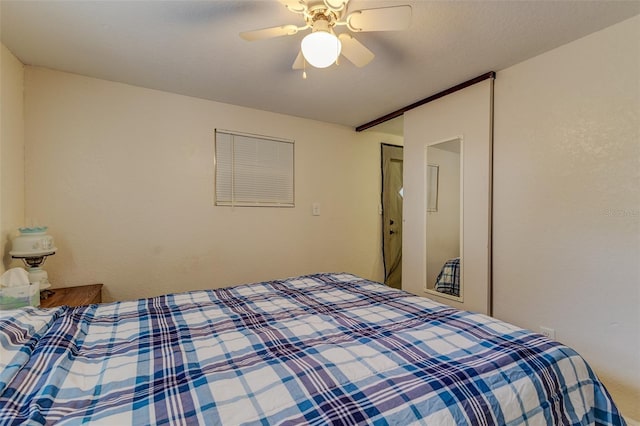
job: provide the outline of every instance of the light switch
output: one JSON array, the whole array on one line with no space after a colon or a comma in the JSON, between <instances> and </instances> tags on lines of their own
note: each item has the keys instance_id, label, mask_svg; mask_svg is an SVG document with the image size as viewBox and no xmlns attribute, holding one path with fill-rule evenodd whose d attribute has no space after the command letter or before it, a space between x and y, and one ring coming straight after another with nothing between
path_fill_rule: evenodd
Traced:
<instances>
[{"instance_id":1,"label":"light switch","mask_svg":"<svg viewBox=\"0 0 640 426\"><path fill-rule=\"evenodd\" d=\"M320 214L320 203L316 202L315 201L312 205L312 215L315 216L319 216Z\"/></svg>"}]
</instances>

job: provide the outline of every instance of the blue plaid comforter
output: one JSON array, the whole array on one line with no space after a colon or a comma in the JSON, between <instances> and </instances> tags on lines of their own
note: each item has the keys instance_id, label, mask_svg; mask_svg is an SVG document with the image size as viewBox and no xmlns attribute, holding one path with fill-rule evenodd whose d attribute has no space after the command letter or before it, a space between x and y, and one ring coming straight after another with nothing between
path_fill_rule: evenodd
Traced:
<instances>
[{"instance_id":1,"label":"blue plaid comforter","mask_svg":"<svg viewBox=\"0 0 640 426\"><path fill-rule=\"evenodd\" d=\"M436 280L435 287L436 291L455 296L459 296L460 268L460 257L456 257L445 262Z\"/></svg>"},{"instance_id":2,"label":"blue plaid comforter","mask_svg":"<svg viewBox=\"0 0 640 426\"><path fill-rule=\"evenodd\" d=\"M318 274L222 289L175 294L127 302L43 310L29 308L0 314L0 424L91 424L116 425L175 424L228 425L253 424L397 424L461 425L624 424L608 393L582 358L568 347L487 316L462 311L347 274Z\"/></svg>"}]
</instances>

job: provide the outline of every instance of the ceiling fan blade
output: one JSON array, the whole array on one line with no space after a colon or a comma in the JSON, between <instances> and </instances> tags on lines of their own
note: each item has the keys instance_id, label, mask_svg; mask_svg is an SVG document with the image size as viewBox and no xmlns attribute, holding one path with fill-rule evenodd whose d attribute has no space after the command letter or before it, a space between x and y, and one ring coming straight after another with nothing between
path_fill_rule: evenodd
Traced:
<instances>
[{"instance_id":1,"label":"ceiling fan blade","mask_svg":"<svg viewBox=\"0 0 640 426\"><path fill-rule=\"evenodd\" d=\"M352 12L347 16L346 21L348 28L354 32L371 31L391 31L404 30L408 28L411 22L412 8L407 4L402 6L395 6L382 8L361 10Z\"/></svg>"},{"instance_id":2,"label":"ceiling fan blade","mask_svg":"<svg viewBox=\"0 0 640 426\"><path fill-rule=\"evenodd\" d=\"M281 4L282 4L289 10L295 13L304 13L307 9L307 7L305 3L299 0L279 0Z\"/></svg>"},{"instance_id":3,"label":"ceiling fan blade","mask_svg":"<svg viewBox=\"0 0 640 426\"><path fill-rule=\"evenodd\" d=\"M249 31L243 32L240 33L240 37L247 41L253 41L272 38L288 35L292 35L298 33L298 27L295 25L285 25L281 26Z\"/></svg>"},{"instance_id":4,"label":"ceiling fan blade","mask_svg":"<svg viewBox=\"0 0 640 426\"><path fill-rule=\"evenodd\" d=\"M324 0L324 4L329 8L337 12L341 11L345 8L348 1L349 0Z\"/></svg>"},{"instance_id":5,"label":"ceiling fan blade","mask_svg":"<svg viewBox=\"0 0 640 426\"><path fill-rule=\"evenodd\" d=\"M291 68L295 70L304 69L304 58L301 50L299 52Z\"/></svg>"},{"instance_id":6,"label":"ceiling fan blade","mask_svg":"<svg viewBox=\"0 0 640 426\"><path fill-rule=\"evenodd\" d=\"M339 34L339 38L342 44L342 48L341 53L351 62L358 67L363 67L369 63L375 56L372 52L361 43L348 33Z\"/></svg>"}]
</instances>

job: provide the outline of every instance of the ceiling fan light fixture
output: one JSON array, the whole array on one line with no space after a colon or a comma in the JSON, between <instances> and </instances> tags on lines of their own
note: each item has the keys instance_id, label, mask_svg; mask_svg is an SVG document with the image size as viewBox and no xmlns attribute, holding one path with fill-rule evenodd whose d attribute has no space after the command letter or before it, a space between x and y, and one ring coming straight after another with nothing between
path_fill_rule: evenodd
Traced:
<instances>
[{"instance_id":1,"label":"ceiling fan light fixture","mask_svg":"<svg viewBox=\"0 0 640 426\"><path fill-rule=\"evenodd\" d=\"M311 65L317 68L325 68L335 63L340 54L342 46L341 42L331 31L325 21L316 21L313 32L304 37L301 44L301 50L306 61Z\"/></svg>"}]
</instances>

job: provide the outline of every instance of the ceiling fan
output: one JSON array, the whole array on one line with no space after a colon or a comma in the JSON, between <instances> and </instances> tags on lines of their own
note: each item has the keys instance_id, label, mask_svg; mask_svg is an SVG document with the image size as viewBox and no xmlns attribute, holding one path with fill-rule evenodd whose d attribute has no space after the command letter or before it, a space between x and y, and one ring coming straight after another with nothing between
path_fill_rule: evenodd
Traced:
<instances>
[{"instance_id":1,"label":"ceiling fan","mask_svg":"<svg viewBox=\"0 0 640 426\"><path fill-rule=\"evenodd\" d=\"M347 13L347 6L349 0L278 0L290 11L302 16L306 25L298 26L293 24L248 31L239 33L242 39L249 41L253 41L295 34L308 29L313 30L301 41L301 49L293 64L292 69L305 69L306 62L317 68L325 68L335 63L341 54L358 67L362 67L366 65L374 58L374 54L366 47L347 32L343 32L336 36L334 29L340 26L344 26L352 32L387 31L394 31L407 29L410 24L412 11L411 6L405 5L359 10ZM302 76L306 78L306 73Z\"/></svg>"}]
</instances>

